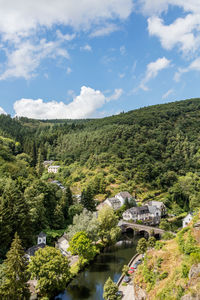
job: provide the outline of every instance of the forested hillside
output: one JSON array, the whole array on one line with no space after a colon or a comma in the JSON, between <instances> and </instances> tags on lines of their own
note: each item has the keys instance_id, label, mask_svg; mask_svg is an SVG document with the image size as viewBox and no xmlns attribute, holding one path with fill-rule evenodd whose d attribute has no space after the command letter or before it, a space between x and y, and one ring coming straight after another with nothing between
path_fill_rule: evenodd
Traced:
<instances>
[{"instance_id":1,"label":"forested hillside","mask_svg":"<svg viewBox=\"0 0 200 300\"><path fill-rule=\"evenodd\" d=\"M200 99L192 99L184 101L148 107L101 119L89 120L67 120L39 121L22 118L16 119L9 116L0 115L0 199L1 203L0 220L0 232L4 247L1 251L5 254L16 231L20 234L26 245L30 245L36 233L45 228L56 229L64 229L72 217L64 208L64 203L68 203L68 208L72 203L70 189L67 190L67 194L63 196L58 186L50 184L51 179L58 179L64 186L71 187L73 194L79 194L84 189L92 194L97 200L102 200L120 190L126 190L136 195L139 200L144 201L155 197L164 201L168 208L175 216L199 206L200 198ZM55 164L61 166L57 175L48 174L41 162L52 159Z\"/></svg>"}]
</instances>

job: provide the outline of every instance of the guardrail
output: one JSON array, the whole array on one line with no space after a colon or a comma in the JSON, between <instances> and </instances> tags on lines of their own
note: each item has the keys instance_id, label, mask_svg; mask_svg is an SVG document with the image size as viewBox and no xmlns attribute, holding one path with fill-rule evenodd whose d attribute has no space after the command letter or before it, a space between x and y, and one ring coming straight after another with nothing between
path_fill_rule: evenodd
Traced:
<instances>
[{"instance_id":1,"label":"guardrail","mask_svg":"<svg viewBox=\"0 0 200 300\"><path fill-rule=\"evenodd\" d=\"M135 254L129 262L128 265L130 267L134 260L139 256L141 255L137 253L138 254ZM119 287L124 277L124 275L121 275L117 283L118 288Z\"/></svg>"}]
</instances>

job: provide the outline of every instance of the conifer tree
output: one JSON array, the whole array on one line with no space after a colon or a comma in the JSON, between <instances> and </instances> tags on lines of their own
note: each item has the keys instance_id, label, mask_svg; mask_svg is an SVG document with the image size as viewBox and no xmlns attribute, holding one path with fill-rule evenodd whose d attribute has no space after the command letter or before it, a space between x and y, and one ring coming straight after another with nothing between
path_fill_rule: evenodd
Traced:
<instances>
[{"instance_id":1,"label":"conifer tree","mask_svg":"<svg viewBox=\"0 0 200 300\"><path fill-rule=\"evenodd\" d=\"M43 159L41 151L41 149L39 149L38 154L37 160L36 171L39 177L40 176L41 176L44 169L43 163Z\"/></svg>"},{"instance_id":2,"label":"conifer tree","mask_svg":"<svg viewBox=\"0 0 200 300\"><path fill-rule=\"evenodd\" d=\"M118 298L117 294L118 290L118 289L117 285L113 282L111 278L109 277L104 286L104 290L103 297L105 300L117 300Z\"/></svg>"},{"instance_id":3,"label":"conifer tree","mask_svg":"<svg viewBox=\"0 0 200 300\"><path fill-rule=\"evenodd\" d=\"M5 261L5 278L4 278L2 286L0 288L0 297L1 299L10 300L14 300L18 299L20 300L29 299L30 294L27 283L28 277L27 269L26 264L26 260L24 256L25 254L23 248L21 244L21 241L17 233L15 233L15 236L10 249L7 254L7 258Z\"/></svg>"},{"instance_id":4,"label":"conifer tree","mask_svg":"<svg viewBox=\"0 0 200 300\"><path fill-rule=\"evenodd\" d=\"M85 191L84 189L81 195L81 203L87 210L91 211L95 211L95 202L93 198L93 194L92 189L89 185Z\"/></svg>"}]
</instances>

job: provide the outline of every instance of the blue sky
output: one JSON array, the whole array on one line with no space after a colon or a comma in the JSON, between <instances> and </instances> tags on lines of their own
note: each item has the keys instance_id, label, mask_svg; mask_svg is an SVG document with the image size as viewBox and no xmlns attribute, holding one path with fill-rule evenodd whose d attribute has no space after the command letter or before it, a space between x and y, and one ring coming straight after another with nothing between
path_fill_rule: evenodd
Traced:
<instances>
[{"instance_id":1,"label":"blue sky","mask_svg":"<svg viewBox=\"0 0 200 300\"><path fill-rule=\"evenodd\" d=\"M0 113L7 113L13 116L25 116L39 119L103 117L145 106L190 98L199 97L200 61L200 1L194 0L162 0L44 0L38 1L34 0L0 0Z\"/></svg>"}]
</instances>

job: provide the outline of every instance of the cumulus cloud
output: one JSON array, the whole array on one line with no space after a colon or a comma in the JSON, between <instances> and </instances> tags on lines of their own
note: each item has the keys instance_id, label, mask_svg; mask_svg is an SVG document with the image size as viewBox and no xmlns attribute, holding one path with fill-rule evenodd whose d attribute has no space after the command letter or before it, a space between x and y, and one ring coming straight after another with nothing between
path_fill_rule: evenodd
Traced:
<instances>
[{"instance_id":1,"label":"cumulus cloud","mask_svg":"<svg viewBox=\"0 0 200 300\"><path fill-rule=\"evenodd\" d=\"M133 7L132 0L113 0L109 1L101 0L86 0L82 1L76 0L73 1L69 0L43 0L39 1L31 0L6 0L8 1L0 0L0 36L2 44L2 49L5 53L7 60L3 71L0 75L0 79L6 79L10 77L21 77L28 79L35 75L38 67L43 59L51 57L54 58L61 56L68 59L68 54L63 44L71 41L77 36L76 32L81 31L86 31L89 33L97 27L99 28L104 24L117 19L122 20L126 19L131 14ZM64 28L71 31L64 34L58 30L55 33L55 40L42 42L45 34L50 30L54 29L56 25L63 25ZM52 50L47 50L48 46Z\"/></svg>"},{"instance_id":2,"label":"cumulus cloud","mask_svg":"<svg viewBox=\"0 0 200 300\"><path fill-rule=\"evenodd\" d=\"M191 71L200 71L200 57L198 57L198 58L192 61L188 67L184 68L179 68L177 72L175 73L174 80L178 82L183 74L186 73L190 72Z\"/></svg>"},{"instance_id":3,"label":"cumulus cloud","mask_svg":"<svg viewBox=\"0 0 200 300\"><path fill-rule=\"evenodd\" d=\"M169 25L165 25L162 19L158 17L153 17L148 19L148 29L150 34L158 37L164 49L170 50L177 45L183 53L195 52L200 45L200 39L199 35L200 31L200 14L189 14L184 18L179 18ZM197 28L199 30L196 32Z\"/></svg>"},{"instance_id":4,"label":"cumulus cloud","mask_svg":"<svg viewBox=\"0 0 200 300\"><path fill-rule=\"evenodd\" d=\"M168 90L164 95L163 93L162 99L167 99L170 95L174 93L174 91L175 90L172 89Z\"/></svg>"},{"instance_id":5,"label":"cumulus cloud","mask_svg":"<svg viewBox=\"0 0 200 300\"><path fill-rule=\"evenodd\" d=\"M14 103L14 109L17 116L22 116L30 118L39 119L74 119L85 118L93 116L96 111L100 108L108 101L115 100L119 98L122 93L122 89L116 89L113 94L107 99L101 91L92 89L93 88L83 86L80 91L80 95L75 97L71 103L67 104L63 102L59 102L55 101L45 102L41 99L34 100L32 99L20 99Z\"/></svg>"},{"instance_id":6,"label":"cumulus cloud","mask_svg":"<svg viewBox=\"0 0 200 300\"><path fill-rule=\"evenodd\" d=\"M196 0L187 0L189 1L181 0L153 0L139 0L138 2L140 3L142 12L149 16L148 22L148 26L149 34L153 35L158 37L164 49L170 50L176 46L185 54L190 54L195 52L199 48L200 44L200 2ZM186 14L183 18L178 18L170 24L165 25L163 19L161 18L161 14L169 9L169 6L177 6L181 8Z\"/></svg>"},{"instance_id":7,"label":"cumulus cloud","mask_svg":"<svg viewBox=\"0 0 200 300\"><path fill-rule=\"evenodd\" d=\"M159 58L154 62L149 63L147 66L145 77L142 80L139 87L140 88L146 91L148 90L148 87L146 85L149 81L157 76L160 71L169 67L170 65L170 60L169 60L164 57L163 58Z\"/></svg>"},{"instance_id":8,"label":"cumulus cloud","mask_svg":"<svg viewBox=\"0 0 200 300\"><path fill-rule=\"evenodd\" d=\"M6 114L6 113L2 107L0 107L0 116L2 114Z\"/></svg>"}]
</instances>

